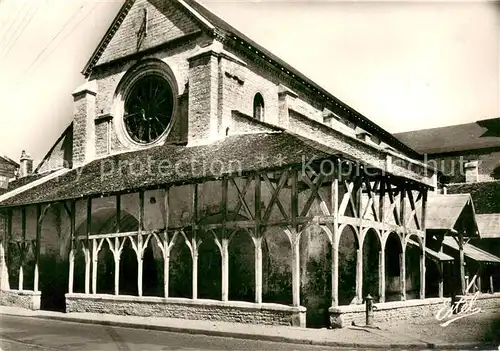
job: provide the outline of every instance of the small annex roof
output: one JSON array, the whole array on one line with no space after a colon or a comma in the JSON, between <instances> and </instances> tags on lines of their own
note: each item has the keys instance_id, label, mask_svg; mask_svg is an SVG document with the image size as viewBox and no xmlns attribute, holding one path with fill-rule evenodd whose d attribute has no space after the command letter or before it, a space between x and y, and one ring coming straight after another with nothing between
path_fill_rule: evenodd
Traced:
<instances>
[{"instance_id":1,"label":"small annex roof","mask_svg":"<svg viewBox=\"0 0 500 351\"><path fill-rule=\"evenodd\" d=\"M212 36L226 35L230 41L238 45L245 50L249 50L280 69L292 79L297 81L312 91L323 97L324 101L329 101L343 109L349 118L356 121L364 130L379 134L387 143L403 152L407 155L419 160L423 159L422 155L417 152L369 119L331 94L325 89L321 87L302 73L244 34L219 17L195 0L175 0L171 2L177 5L189 14L192 18L196 19L201 26L210 32ZM126 0L106 33L85 66L82 72L85 76L88 76L97 62L117 30L123 22L135 0Z\"/></svg>"},{"instance_id":2,"label":"small annex roof","mask_svg":"<svg viewBox=\"0 0 500 351\"><path fill-rule=\"evenodd\" d=\"M477 223L476 223L474 206L470 194L461 194L443 195L429 194L427 202L426 215L426 230L453 230L458 224L459 219L465 217L470 223L471 227L475 228L470 233L477 233Z\"/></svg>"},{"instance_id":3,"label":"small annex roof","mask_svg":"<svg viewBox=\"0 0 500 351\"><path fill-rule=\"evenodd\" d=\"M318 160L341 155L338 152L314 141L301 139L289 133L271 132L228 136L211 144L194 146L164 145L141 150L118 154L93 161L79 168L66 170L41 184L19 192L15 194L7 193L0 200L0 206L17 206L35 203L43 203L87 197L115 194L142 189L152 188L168 184L181 184L197 182L206 179L215 179L227 174L243 174L258 170L277 169L289 165L299 165L311 158Z\"/></svg>"},{"instance_id":4,"label":"small annex roof","mask_svg":"<svg viewBox=\"0 0 500 351\"><path fill-rule=\"evenodd\" d=\"M491 263L495 263L500 264L500 258L471 244L469 243L464 243L463 247L464 255L473 260L479 262ZM445 236L443 243L447 246L457 251L459 250L458 244L453 237Z\"/></svg>"},{"instance_id":5,"label":"small annex roof","mask_svg":"<svg viewBox=\"0 0 500 351\"><path fill-rule=\"evenodd\" d=\"M478 226L480 234L481 239L500 239L500 213L493 213L491 214L476 214L476 219Z\"/></svg>"},{"instance_id":6,"label":"small annex roof","mask_svg":"<svg viewBox=\"0 0 500 351\"><path fill-rule=\"evenodd\" d=\"M430 258L436 261L453 261L454 259L453 257L442 252L438 252L431 249L429 247L425 247L425 252L429 257ZM419 243L415 241L410 239L408 242L412 245L418 247L419 247Z\"/></svg>"},{"instance_id":7,"label":"small annex roof","mask_svg":"<svg viewBox=\"0 0 500 351\"><path fill-rule=\"evenodd\" d=\"M423 154L440 154L489 148L496 147L500 147L500 134L498 131L500 127L500 118L492 118L471 123L405 132L399 133L395 133L394 136L410 147Z\"/></svg>"}]
</instances>

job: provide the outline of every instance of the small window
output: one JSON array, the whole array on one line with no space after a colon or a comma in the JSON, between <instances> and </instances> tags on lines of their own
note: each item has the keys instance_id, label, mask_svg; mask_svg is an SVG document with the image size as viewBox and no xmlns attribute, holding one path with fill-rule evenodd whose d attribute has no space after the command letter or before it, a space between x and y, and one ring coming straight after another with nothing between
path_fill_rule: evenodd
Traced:
<instances>
[{"instance_id":1,"label":"small window","mask_svg":"<svg viewBox=\"0 0 500 351\"><path fill-rule=\"evenodd\" d=\"M257 93L254 98L253 107L253 117L258 120L263 120L264 118L264 100L261 94Z\"/></svg>"}]
</instances>

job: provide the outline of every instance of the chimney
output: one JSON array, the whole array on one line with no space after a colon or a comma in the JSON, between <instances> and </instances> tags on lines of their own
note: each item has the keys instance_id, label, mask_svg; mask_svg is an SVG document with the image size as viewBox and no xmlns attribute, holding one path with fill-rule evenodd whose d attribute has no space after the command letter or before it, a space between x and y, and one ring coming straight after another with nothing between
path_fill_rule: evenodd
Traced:
<instances>
[{"instance_id":1,"label":"chimney","mask_svg":"<svg viewBox=\"0 0 500 351\"><path fill-rule=\"evenodd\" d=\"M23 150L21 154L20 160L19 177L25 177L31 174L33 170L33 161L32 157L25 152L25 150Z\"/></svg>"},{"instance_id":2,"label":"chimney","mask_svg":"<svg viewBox=\"0 0 500 351\"><path fill-rule=\"evenodd\" d=\"M73 167L77 167L92 161L95 157L95 116L97 87L94 81L88 81L73 92L74 104L73 137Z\"/></svg>"},{"instance_id":3,"label":"chimney","mask_svg":"<svg viewBox=\"0 0 500 351\"><path fill-rule=\"evenodd\" d=\"M470 161L466 163L465 163L464 167L465 173L465 177L466 183L473 183L478 182L478 175L479 177L478 170L478 161L476 160L474 161Z\"/></svg>"}]
</instances>

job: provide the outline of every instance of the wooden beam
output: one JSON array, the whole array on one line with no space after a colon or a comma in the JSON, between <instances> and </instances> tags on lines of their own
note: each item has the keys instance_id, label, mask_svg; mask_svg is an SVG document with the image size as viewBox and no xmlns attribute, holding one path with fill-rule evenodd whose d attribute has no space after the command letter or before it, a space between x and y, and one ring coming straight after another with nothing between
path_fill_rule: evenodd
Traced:
<instances>
[{"instance_id":1,"label":"wooden beam","mask_svg":"<svg viewBox=\"0 0 500 351\"><path fill-rule=\"evenodd\" d=\"M41 205L37 203L36 208L36 214L37 222L36 229L35 252L35 256L34 279L34 291L38 291L39 283L39 271L40 255L41 235L42 223L40 223L38 219L41 217Z\"/></svg>"},{"instance_id":2,"label":"wooden beam","mask_svg":"<svg viewBox=\"0 0 500 351\"><path fill-rule=\"evenodd\" d=\"M228 250L229 240L227 230L225 226L228 219L228 177L223 177L221 181L221 211L223 215L221 232L222 236L220 245L221 257L221 276L222 280L221 285L221 293L222 301L229 301L229 255ZM215 231L214 233L215 237L216 235Z\"/></svg>"},{"instance_id":3,"label":"wooden beam","mask_svg":"<svg viewBox=\"0 0 500 351\"><path fill-rule=\"evenodd\" d=\"M400 296L402 301L406 301L406 269L405 264L406 260L405 255L405 251L403 247L403 251L400 255Z\"/></svg>"},{"instance_id":4,"label":"wooden beam","mask_svg":"<svg viewBox=\"0 0 500 351\"><path fill-rule=\"evenodd\" d=\"M255 216L254 225L254 235L252 238L254 243L255 257L255 302L259 304L262 303L262 239L263 241L261 230L261 217L262 213L261 202L261 178L259 173L255 173L254 178L254 212Z\"/></svg>"},{"instance_id":5,"label":"wooden beam","mask_svg":"<svg viewBox=\"0 0 500 351\"><path fill-rule=\"evenodd\" d=\"M144 229L144 192L142 189L139 193L139 225L137 239L137 251L136 251L138 267L138 274L137 278L138 290L138 296L142 296L143 292L143 251L144 251L143 247L142 232Z\"/></svg>"},{"instance_id":6,"label":"wooden beam","mask_svg":"<svg viewBox=\"0 0 500 351\"><path fill-rule=\"evenodd\" d=\"M21 210L22 234L22 244L23 242L22 248L23 252L25 249L25 245L27 244L26 239L26 208L24 205ZM20 256L20 262L19 273L18 286L19 284L18 290L21 291L23 290L24 266L26 255L24 251Z\"/></svg>"},{"instance_id":7,"label":"wooden beam","mask_svg":"<svg viewBox=\"0 0 500 351\"><path fill-rule=\"evenodd\" d=\"M386 287L385 270L385 247L380 246L382 247L379 253L379 302L381 303L385 302L385 291Z\"/></svg>"},{"instance_id":8,"label":"wooden beam","mask_svg":"<svg viewBox=\"0 0 500 351\"><path fill-rule=\"evenodd\" d=\"M338 296L339 272L338 262L339 260L338 246L339 236L339 223L338 221L339 217L338 213L339 209L339 191L338 186L339 180L335 178L332 182L331 187L331 205L332 203L331 211L334 221L333 225L331 245L332 245L332 287L332 307L336 307L339 303Z\"/></svg>"},{"instance_id":9,"label":"wooden beam","mask_svg":"<svg viewBox=\"0 0 500 351\"><path fill-rule=\"evenodd\" d=\"M299 230L297 220L298 215L299 217L298 188L298 171L295 169L291 169L291 178L290 176L291 187L290 191L291 221L292 228L298 231ZM314 201L315 196L314 194L311 194L313 199ZM306 208L305 206L304 210L307 214ZM313 192L315 190L310 190Z\"/></svg>"},{"instance_id":10,"label":"wooden beam","mask_svg":"<svg viewBox=\"0 0 500 351\"><path fill-rule=\"evenodd\" d=\"M74 275L74 261L76 244L75 241L76 214L76 202L72 200L71 204L70 229L70 241L69 264L69 272L68 287L68 291L70 294L73 293Z\"/></svg>"},{"instance_id":11,"label":"wooden beam","mask_svg":"<svg viewBox=\"0 0 500 351\"><path fill-rule=\"evenodd\" d=\"M385 192L386 194L385 190L386 186L384 177L380 181L379 200L379 212L378 221L379 221L383 223L385 220Z\"/></svg>"},{"instance_id":12,"label":"wooden beam","mask_svg":"<svg viewBox=\"0 0 500 351\"><path fill-rule=\"evenodd\" d=\"M463 232L461 230L458 234L459 255L459 262L460 268L459 273L460 271L460 290L462 295L465 295L466 291L465 274L465 270L464 263L465 263L463 246L464 244Z\"/></svg>"},{"instance_id":13,"label":"wooden beam","mask_svg":"<svg viewBox=\"0 0 500 351\"><path fill-rule=\"evenodd\" d=\"M90 293L90 267L91 263L90 250L90 242L89 238L91 234L92 224L92 198L88 198L87 203L87 219L86 224L87 222L87 235L86 242L83 246L85 258L85 293L88 294Z\"/></svg>"},{"instance_id":14,"label":"wooden beam","mask_svg":"<svg viewBox=\"0 0 500 351\"><path fill-rule=\"evenodd\" d=\"M276 188L273 186L267 175L268 174L263 173L262 175L265 181L270 190L272 195L269 203L265 211L263 218L264 222L268 221L271 215L273 206L274 206L275 202L282 214L285 219L288 219L288 215L281 202L279 198L279 194L281 190L287 182L288 178L288 170L284 170L280 177L280 179Z\"/></svg>"},{"instance_id":15,"label":"wooden beam","mask_svg":"<svg viewBox=\"0 0 500 351\"><path fill-rule=\"evenodd\" d=\"M197 299L198 285L198 254L197 235L197 231L196 226L198 222L198 184L194 184L193 189L193 196L192 201L193 215L192 246L191 250L192 258L192 297L195 301Z\"/></svg>"},{"instance_id":16,"label":"wooden beam","mask_svg":"<svg viewBox=\"0 0 500 351\"><path fill-rule=\"evenodd\" d=\"M121 229L121 197L122 196L118 195L116 197L116 232L119 233Z\"/></svg>"}]
</instances>

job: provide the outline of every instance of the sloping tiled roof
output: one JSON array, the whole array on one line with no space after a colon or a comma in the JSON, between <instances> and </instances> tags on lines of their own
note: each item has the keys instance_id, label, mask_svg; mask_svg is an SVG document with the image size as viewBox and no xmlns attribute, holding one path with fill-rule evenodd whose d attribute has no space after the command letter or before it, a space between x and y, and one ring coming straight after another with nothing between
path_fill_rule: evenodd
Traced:
<instances>
[{"instance_id":1,"label":"sloping tiled roof","mask_svg":"<svg viewBox=\"0 0 500 351\"><path fill-rule=\"evenodd\" d=\"M473 245L468 243L464 243L463 249L464 255L475 261L479 262L498 263L500 264L500 258ZM447 246L453 249L458 251L459 247L457 243L453 237L445 236L443 243Z\"/></svg>"},{"instance_id":2,"label":"sloping tiled roof","mask_svg":"<svg viewBox=\"0 0 500 351\"><path fill-rule=\"evenodd\" d=\"M477 214L476 219L478 226L481 238L500 238L500 213L495 213L493 214Z\"/></svg>"},{"instance_id":3,"label":"sloping tiled roof","mask_svg":"<svg viewBox=\"0 0 500 351\"><path fill-rule=\"evenodd\" d=\"M10 181L7 189L0 189L0 195L2 195L6 193L14 190L26 185L39 179L46 176L47 174L48 173L40 174L35 173L21 178Z\"/></svg>"},{"instance_id":4,"label":"sloping tiled roof","mask_svg":"<svg viewBox=\"0 0 500 351\"><path fill-rule=\"evenodd\" d=\"M293 79L306 86L311 90L321 96L326 100L333 102L345 110L350 119L359 123L362 128L380 135L389 144L411 157L418 159L422 159L421 155L388 132L331 94L325 89L321 87L296 69L248 37L206 8L195 0L176 0L175 3L185 9L206 28L212 26L225 34L243 49L248 50L281 69L282 72L287 74ZM87 63L82 73L88 75L112 37L132 6L135 0L126 0L103 38Z\"/></svg>"},{"instance_id":5,"label":"sloping tiled roof","mask_svg":"<svg viewBox=\"0 0 500 351\"><path fill-rule=\"evenodd\" d=\"M313 158L320 160L339 154L337 152L313 141L306 142L288 133L260 133L230 136L211 144L188 147L176 145L165 145L142 150L114 155L103 159L96 160L90 163L7 199L0 204L6 206L14 206L33 203L40 203L117 193L127 190L145 189L167 184L178 184L219 177L224 174L245 173L258 170L280 168L286 165L302 164L303 160Z\"/></svg>"},{"instance_id":6,"label":"sloping tiled roof","mask_svg":"<svg viewBox=\"0 0 500 351\"><path fill-rule=\"evenodd\" d=\"M440 261L453 261L454 259L453 257L446 254L442 252L438 252L431 249L427 247L425 247L425 253L432 259L434 259ZM409 243L414 246L419 247L419 243L415 241L410 239Z\"/></svg>"},{"instance_id":7,"label":"sloping tiled roof","mask_svg":"<svg viewBox=\"0 0 500 351\"><path fill-rule=\"evenodd\" d=\"M426 229L439 230L447 230L452 229L456 226L457 221L467 205L471 205L471 198L469 194L439 195L429 194L427 203L426 214Z\"/></svg>"},{"instance_id":8,"label":"sloping tiled roof","mask_svg":"<svg viewBox=\"0 0 500 351\"><path fill-rule=\"evenodd\" d=\"M395 137L415 150L423 154L438 154L480 149L496 147L500 147L500 118L496 118L476 122L437 128L419 130L394 134Z\"/></svg>"},{"instance_id":9,"label":"sloping tiled roof","mask_svg":"<svg viewBox=\"0 0 500 351\"><path fill-rule=\"evenodd\" d=\"M449 184L446 191L450 194L469 193L473 200L476 212L481 214L494 213L500 213L500 181L492 181L488 182L466 183Z\"/></svg>"}]
</instances>

